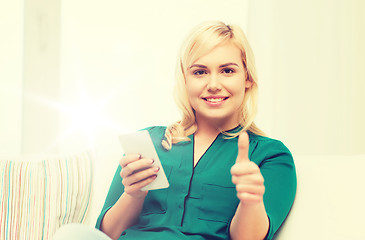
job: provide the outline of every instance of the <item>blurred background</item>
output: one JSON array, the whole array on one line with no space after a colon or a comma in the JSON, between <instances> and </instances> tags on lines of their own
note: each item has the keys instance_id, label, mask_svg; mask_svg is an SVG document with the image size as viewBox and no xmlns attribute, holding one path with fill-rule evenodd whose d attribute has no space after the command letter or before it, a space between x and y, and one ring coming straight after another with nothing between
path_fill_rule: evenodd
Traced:
<instances>
[{"instance_id":1,"label":"blurred background","mask_svg":"<svg viewBox=\"0 0 365 240\"><path fill-rule=\"evenodd\" d=\"M177 54L182 42L192 27L206 20L219 20L240 25L246 33L255 54L259 79L260 96L257 123L269 136L283 141L295 155L320 154L352 155L365 153L363 137L365 133L365 65L365 2L361 0L192 0L147 0L131 1L111 0L95 1L77 0L14 0L0 1L0 154L7 155L64 153L68 154L92 148L100 156L114 158L117 163L122 153L118 138L119 134L154 125L167 125L179 119L180 114L173 100L172 91Z\"/></svg>"}]
</instances>

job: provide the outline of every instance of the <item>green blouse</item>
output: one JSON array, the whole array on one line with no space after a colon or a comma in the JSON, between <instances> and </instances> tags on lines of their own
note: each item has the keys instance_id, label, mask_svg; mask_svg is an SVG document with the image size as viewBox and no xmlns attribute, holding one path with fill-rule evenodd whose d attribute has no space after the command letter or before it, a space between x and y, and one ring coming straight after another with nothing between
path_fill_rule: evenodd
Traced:
<instances>
[{"instance_id":1,"label":"green blouse","mask_svg":"<svg viewBox=\"0 0 365 240\"><path fill-rule=\"evenodd\" d=\"M191 141L174 144L170 151L165 151L161 145L161 141L164 137L165 127L152 127L147 129L150 134L170 185L167 189L149 191L137 224L124 231L119 239L150 239L169 240L180 239L201 240L230 239L229 230L230 224L240 200L236 196L235 186L231 181L230 169L235 163L238 151L237 138L228 139L220 133L201 158L195 167L193 165L194 135L189 136ZM296 174L293 159L289 150L279 141L249 133L250 144L249 149L249 158L259 166L265 182L264 204L270 221L270 227L266 239L271 239L286 217L294 200L296 189ZM117 169L108 193L104 206L96 224L96 228L100 228L100 224L104 215L116 202L123 192L122 180L120 176L120 165ZM240 130L238 128L234 128L231 132Z\"/></svg>"}]
</instances>

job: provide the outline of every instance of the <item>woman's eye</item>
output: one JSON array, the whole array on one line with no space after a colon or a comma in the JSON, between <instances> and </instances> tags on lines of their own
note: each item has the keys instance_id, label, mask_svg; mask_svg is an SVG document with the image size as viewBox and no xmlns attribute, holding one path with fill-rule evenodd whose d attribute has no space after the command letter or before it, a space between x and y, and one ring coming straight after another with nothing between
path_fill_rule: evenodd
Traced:
<instances>
[{"instance_id":1,"label":"woman's eye","mask_svg":"<svg viewBox=\"0 0 365 240\"><path fill-rule=\"evenodd\" d=\"M231 74L235 72L233 69L229 68L225 68L225 70L224 68L222 72L226 74Z\"/></svg>"},{"instance_id":2,"label":"woman's eye","mask_svg":"<svg viewBox=\"0 0 365 240\"><path fill-rule=\"evenodd\" d=\"M192 73L195 75L201 75L206 74L206 71L202 70L197 70Z\"/></svg>"}]
</instances>

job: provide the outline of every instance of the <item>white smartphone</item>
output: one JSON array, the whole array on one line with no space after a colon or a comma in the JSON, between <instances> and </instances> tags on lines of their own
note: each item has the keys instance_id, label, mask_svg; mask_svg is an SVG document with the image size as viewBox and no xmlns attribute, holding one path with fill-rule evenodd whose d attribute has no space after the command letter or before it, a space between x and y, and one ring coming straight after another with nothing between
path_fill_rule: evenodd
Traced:
<instances>
[{"instance_id":1,"label":"white smartphone","mask_svg":"<svg viewBox=\"0 0 365 240\"><path fill-rule=\"evenodd\" d=\"M160 170L158 171L156 179L152 182L140 190L144 190L142 191L160 189L169 187L169 184L158 156L148 131L144 130L132 133L120 135L119 138L120 141L125 154L141 154L142 157L152 159L154 160L153 167L159 167Z\"/></svg>"}]
</instances>

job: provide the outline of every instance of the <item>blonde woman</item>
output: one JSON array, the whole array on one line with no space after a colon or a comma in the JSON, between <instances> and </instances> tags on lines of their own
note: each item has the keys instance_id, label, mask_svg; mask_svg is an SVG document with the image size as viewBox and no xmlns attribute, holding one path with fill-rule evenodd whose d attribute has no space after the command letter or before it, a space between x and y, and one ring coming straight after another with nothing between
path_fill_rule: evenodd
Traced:
<instances>
[{"instance_id":1,"label":"blonde woman","mask_svg":"<svg viewBox=\"0 0 365 240\"><path fill-rule=\"evenodd\" d=\"M288 149L279 141L264 136L263 132L254 124L256 109L258 85L253 54L245 35L239 27L218 22L210 22L200 25L192 31L182 48L177 70L175 94L178 105L182 112L182 119L169 127L147 127L170 184L170 188L150 191L140 190L154 180L159 169L151 167L153 159L144 159L137 153L124 156L116 172L96 227L113 239L158 239L162 240L185 239L201 240L206 239L271 239L287 215L294 200L296 188L296 174L292 156Z\"/></svg>"}]
</instances>

